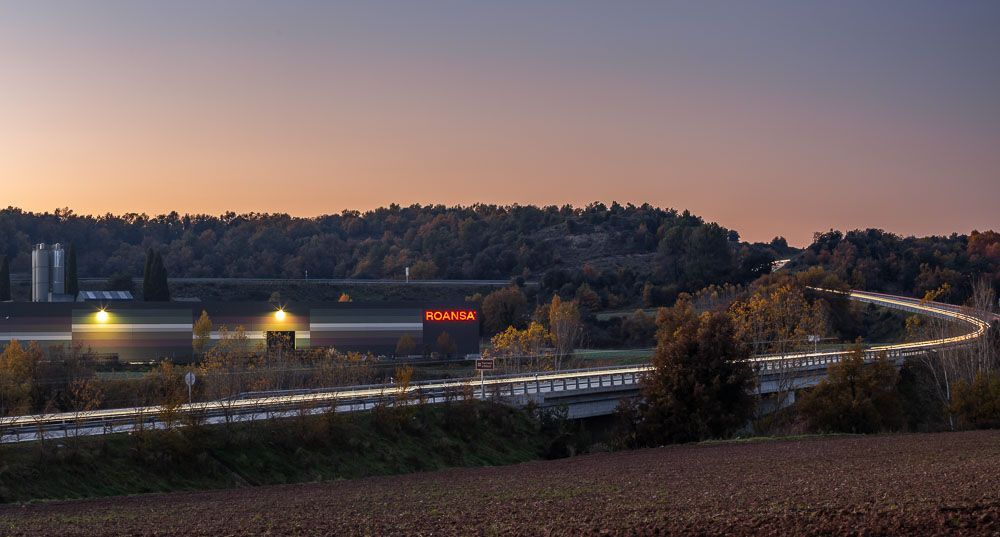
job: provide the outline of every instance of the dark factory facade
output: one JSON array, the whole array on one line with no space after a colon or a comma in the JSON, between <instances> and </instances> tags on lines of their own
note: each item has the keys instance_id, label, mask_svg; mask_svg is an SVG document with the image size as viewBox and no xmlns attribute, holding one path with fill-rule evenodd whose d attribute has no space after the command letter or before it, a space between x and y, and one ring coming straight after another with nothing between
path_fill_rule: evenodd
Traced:
<instances>
[{"instance_id":1,"label":"dark factory facade","mask_svg":"<svg viewBox=\"0 0 1000 537\"><path fill-rule=\"evenodd\" d=\"M129 362L168 359L183 363L194 359L195 323L204 311L213 325L208 335L207 348L226 340L257 348L268 348L278 344L295 349L330 348L389 356L394 355L401 340L410 355L441 354L459 358L479 353L479 311L465 304L359 303L352 302L275 304L264 302L123 302L99 303L0 303L0 349L13 339L23 343L36 342L45 349L77 347L81 352Z\"/></svg>"}]
</instances>

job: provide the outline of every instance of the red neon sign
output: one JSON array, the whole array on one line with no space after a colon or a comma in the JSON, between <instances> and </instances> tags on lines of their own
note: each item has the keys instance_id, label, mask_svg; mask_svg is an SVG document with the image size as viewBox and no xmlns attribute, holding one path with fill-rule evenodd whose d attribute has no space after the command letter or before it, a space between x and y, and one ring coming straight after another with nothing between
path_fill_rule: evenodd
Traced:
<instances>
[{"instance_id":1,"label":"red neon sign","mask_svg":"<svg viewBox=\"0 0 1000 537\"><path fill-rule=\"evenodd\" d=\"M477 320L476 310L424 310L425 321L440 322L469 322Z\"/></svg>"}]
</instances>

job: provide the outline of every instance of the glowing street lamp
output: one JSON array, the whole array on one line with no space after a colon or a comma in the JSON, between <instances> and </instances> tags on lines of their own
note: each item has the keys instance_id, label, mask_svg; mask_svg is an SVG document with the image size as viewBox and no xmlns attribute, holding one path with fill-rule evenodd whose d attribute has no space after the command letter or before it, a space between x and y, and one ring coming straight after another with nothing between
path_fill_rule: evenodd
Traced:
<instances>
[{"instance_id":1,"label":"glowing street lamp","mask_svg":"<svg viewBox=\"0 0 1000 537\"><path fill-rule=\"evenodd\" d=\"M103 309L100 309L96 314L96 320L101 323L106 323L109 319L109 315L107 311Z\"/></svg>"},{"instance_id":2,"label":"glowing street lamp","mask_svg":"<svg viewBox=\"0 0 1000 537\"><path fill-rule=\"evenodd\" d=\"M282 309L280 309L275 312L274 316L277 321L284 321L286 317L286 312Z\"/></svg>"}]
</instances>

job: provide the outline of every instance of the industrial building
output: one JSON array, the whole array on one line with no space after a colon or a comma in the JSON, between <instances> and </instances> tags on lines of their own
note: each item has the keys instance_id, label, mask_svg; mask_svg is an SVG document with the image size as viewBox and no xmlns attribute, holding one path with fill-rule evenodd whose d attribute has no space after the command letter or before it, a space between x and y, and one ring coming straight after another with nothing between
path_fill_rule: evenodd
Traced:
<instances>
[{"instance_id":1,"label":"industrial building","mask_svg":"<svg viewBox=\"0 0 1000 537\"><path fill-rule=\"evenodd\" d=\"M255 349L294 349L329 348L381 355L394 355L401 340L412 343L407 353L413 355L443 354L452 357L479 355L480 312L466 304L362 303L347 302L275 304L271 302L138 302L126 291L82 291L75 296L66 294L66 256L61 244L35 246L32 252L32 302L0 302L0 349L13 339L25 344L35 342L51 353L55 349L77 349L86 355L125 362L146 362L170 359L176 362L188 362L195 358L195 322L205 312L213 325L204 346L205 351L240 329L240 344Z\"/></svg>"},{"instance_id":2,"label":"industrial building","mask_svg":"<svg viewBox=\"0 0 1000 537\"><path fill-rule=\"evenodd\" d=\"M194 359L194 324L204 311L213 323L208 345L213 345L237 328L242 328L248 345L265 348L281 345L296 349L325 348L393 356L400 340L407 335L414 344L411 355L438 353L459 357L479 354L479 312L467 304L359 303L349 302L272 304L268 302L96 302L0 303L0 348L12 340L35 342L47 349L78 347L83 353L124 362L143 362L167 359L184 363Z\"/></svg>"}]
</instances>

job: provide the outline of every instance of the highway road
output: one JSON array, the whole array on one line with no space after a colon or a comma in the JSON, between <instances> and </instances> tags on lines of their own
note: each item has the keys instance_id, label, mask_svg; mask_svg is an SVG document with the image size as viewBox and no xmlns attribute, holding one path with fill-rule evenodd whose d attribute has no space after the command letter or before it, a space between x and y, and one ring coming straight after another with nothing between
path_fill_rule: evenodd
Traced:
<instances>
[{"instance_id":1,"label":"highway road","mask_svg":"<svg viewBox=\"0 0 1000 537\"><path fill-rule=\"evenodd\" d=\"M240 398L223 401L198 402L180 406L175 413L196 415L209 424L231 420L263 419L294 415L304 409L314 412L333 407L339 412L369 409L380 401L396 397L415 398L419 396L428 402L437 402L467 394L477 398L502 397L549 391L563 391L634 385L651 366L638 365L625 367L595 368L567 371L545 372L474 378L439 380L414 383L404 390L395 385L383 385L247 394ZM0 442L25 441L37 438L39 430L47 435L74 434L101 434L131 430L137 427L162 427L163 407L152 406L78 412L17 416L0 418ZM985 334L989 326L988 322L955 306L884 294L853 291L846 294L853 300L940 318L965 326L967 330L956 336L924 341L875 346L865 349L867 359L882 354L897 360L907 356L969 344ZM776 371L821 370L839 360L851 351L838 350L751 358L760 376Z\"/></svg>"}]
</instances>

